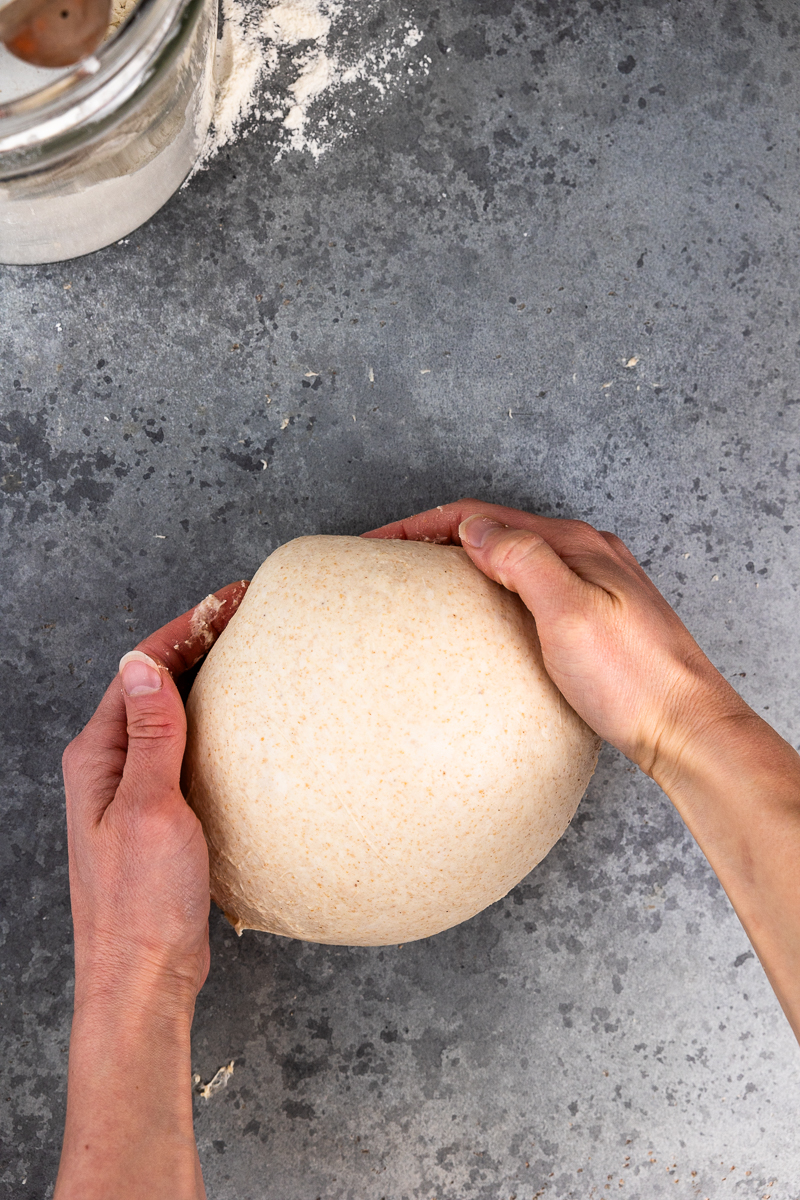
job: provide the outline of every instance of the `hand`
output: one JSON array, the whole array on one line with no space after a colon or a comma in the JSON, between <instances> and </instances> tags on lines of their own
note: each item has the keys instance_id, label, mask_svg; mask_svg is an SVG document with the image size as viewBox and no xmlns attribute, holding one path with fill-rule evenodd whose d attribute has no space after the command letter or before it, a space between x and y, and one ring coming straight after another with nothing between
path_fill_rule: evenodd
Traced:
<instances>
[{"instance_id":1,"label":"hand","mask_svg":"<svg viewBox=\"0 0 800 1200\"><path fill-rule=\"evenodd\" d=\"M474 563L488 576L518 594L535 617L546 670L570 704L598 734L616 746L649 775L663 779L676 768L691 736L721 720L740 719L751 712L716 670L625 545L614 533L600 532L582 521L546 518L465 499L373 531L364 536L409 539L461 544Z\"/></svg>"},{"instance_id":2,"label":"hand","mask_svg":"<svg viewBox=\"0 0 800 1200\"><path fill-rule=\"evenodd\" d=\"M121 672L108 689L90 722L65 751L64 761L76 975L67 1123L56 1197L162 1197L169 1200L204 1195L191 1124L189 1032L195 999L208 973L209 859L200 823L180 793L180 773L186 734L185 712L175 679L204 655L238 607L247 586L245 582L230 585L152 635L121 660Z\"/></svg>"},{"instance_id":3,"label":"hand","mask_svg":"<svg viewBox=\"0 0 800 1200\"><path fill-rule=\"evenodd\" d=\"M519 595L535 617L547 671L569 702L588 724L653 776L669 795L720 879L763 965L797 1037L800 1041L800 770L798 753L741 700L715 669L623 543L614 534L597 531L583 522L545 518L473 500L463 500L372 531L364 536L460 543L480 570Z\"/></svg>"},{"instance_id":4,"label":"hand","mask_svg":"<svg viewBox=\"0 0 800 1200\"><path fill-rule=\"evenodd\" d=\"M64 752L64 766L70 857L70 881L76 954L76 1003L119 978L120 972L155 976L192 1002L207 976L209 891L207 850L200 823L186 804L180 790L180 773L186 737L185 711L174 678L195 665L224 628L244 595L245 584L233 584L155 633L122 659L123 671L110 686L91 720Z\"/></svg>"}]
</instances>

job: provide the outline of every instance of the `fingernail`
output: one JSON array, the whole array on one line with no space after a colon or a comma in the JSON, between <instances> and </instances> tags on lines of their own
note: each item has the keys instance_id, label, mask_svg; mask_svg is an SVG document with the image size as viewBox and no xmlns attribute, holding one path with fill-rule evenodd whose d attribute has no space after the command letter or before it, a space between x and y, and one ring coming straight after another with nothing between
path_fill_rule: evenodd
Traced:
<instances>
[{"instance_id":1,"label":"fingernail","mask_svg":"<svg viewBox=\"0 0 800 1200\"><path fill-rule=\"evenodd\" d=\"M467 518L460 524L458 532L461 543L477 549L482 546L490 534L497 530L509 528L501 523L476 514Z\"/></svg>"},{"instance_id":2,"label":"fingernail","mask_svg":"<svg viewBox=\"0 0 800 1200\"><path fill-rule=\"evenodd\" d=\"M157 664L148 656L142 652L137 650L126 653L120 660L119 667L125 693L130 697L156 692L162 688L162 677Z\"/></svg>"}]
</instances>

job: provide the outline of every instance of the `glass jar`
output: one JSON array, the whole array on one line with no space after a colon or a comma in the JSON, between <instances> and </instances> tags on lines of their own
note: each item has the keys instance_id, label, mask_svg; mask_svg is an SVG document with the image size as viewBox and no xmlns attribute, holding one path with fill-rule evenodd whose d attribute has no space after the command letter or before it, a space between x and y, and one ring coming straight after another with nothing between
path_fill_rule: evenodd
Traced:
<instances>
[{"instance_id":1,"label":"glass jar","mask_svg":"<svg viewBox=\"0 0 800 1200\"><path fill-rule=\"evenodd\" d=\"M44 87L4 104L0 98L0 263L35 263L60 261L88 253L124 237L153 215L182 183L198 157L210 126L214 100L213 72L218 0L141 0L127 23L93 55L68 70L56 73Z\"/></svg>"}]
</instances>

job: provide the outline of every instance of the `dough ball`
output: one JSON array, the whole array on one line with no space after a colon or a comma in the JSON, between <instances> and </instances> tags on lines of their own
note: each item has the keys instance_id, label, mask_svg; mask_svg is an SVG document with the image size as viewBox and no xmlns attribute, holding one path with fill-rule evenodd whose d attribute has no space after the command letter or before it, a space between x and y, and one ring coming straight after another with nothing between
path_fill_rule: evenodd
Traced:
<instances>
[{"instance_id":1,"label":"dough ball","mask_svg":"<svg viewBox=\"0 0 800 1200\"><path fill-rule=\"evenodd\" d=\"M239 609L203 664L189 697L184 785L190 803L202 822L210 852L212 896L238 931L251 928L316 942L353 945L392 945L429 936L472 917L508 892L543 858L570 822L596 764L600 740L570 708L544 670L534 621L517 596L487 579L457 546L317 535L297 539L276 550L259 569Z\"/></svg>"}]
</instances>

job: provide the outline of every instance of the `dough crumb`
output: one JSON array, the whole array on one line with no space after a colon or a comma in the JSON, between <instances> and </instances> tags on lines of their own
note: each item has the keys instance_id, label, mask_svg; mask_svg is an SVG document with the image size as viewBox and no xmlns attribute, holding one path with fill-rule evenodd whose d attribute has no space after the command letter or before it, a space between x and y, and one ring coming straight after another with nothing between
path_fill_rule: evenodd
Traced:
<instances>
[{"instance_id":1,"label":"dough crumb","mask_svg":"<svg viewBox=\"0 0 800 1200\"><path fill-rule=\"evenodd\" d=\"M231 1060L226 1066L221 1067L207 1084L195 1087L196 1093L202 1098L206 1100L210 1099L212 1095L226 1088L233 1073L235 1060ZM199 1085L200 1082L200 1076L194 1077Z\"/></svg>"}]
</instances>

